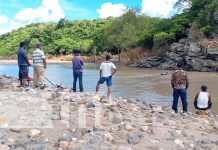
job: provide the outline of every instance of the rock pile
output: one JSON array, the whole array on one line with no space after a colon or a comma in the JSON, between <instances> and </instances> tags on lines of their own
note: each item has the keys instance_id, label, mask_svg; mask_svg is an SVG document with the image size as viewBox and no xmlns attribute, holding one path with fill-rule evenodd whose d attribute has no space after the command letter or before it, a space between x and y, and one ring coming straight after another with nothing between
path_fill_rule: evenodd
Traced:
<instances>
[{"instance_id":1,"label":"rock pile","mask_svg":"<svg viewBox=\"0 0 218 150\"><path fill-rule=\"evenodd\" d=\"M150 68L171 69L175 69L176 67L177 62L179 62L179 61L184 63L184 68L187 70L195 71L208 72L217 71L218 69L218 47L214 48L206 48L194 42L192 42L187 39L182 39L177 43L173 43L170 48L170 51L166 53L167 54L163 57L151 57L147 59L143 60L140 61L130 66L142 67L145 68Z\"/></svg>"},{"instance_id":2,"label":"rock pile","mask_svg":"<svg viewBox=\"0 0 218 150\"><path fill-rule=\"evenodd\" d=\"M151 105L138 101L133 101L127 98L122 97L111 99L106 99L102 96L95 95L94 93L75 93L68 89L55 89L51 90L47 88L44 90L28 88L28 90L24 89L19 92L14 92L14 87L10 85L16 82L7 77L0 76L0 87L8 87L7 92L2 92L2 88L0 90L1 94L4 93L0 100L2 104L0 110L0 140L1 142L0 149L9 149L13 150L34 149L40 150L51 149L57 149L62 150L66 149L73 150L87 149L92 150L99 150L103 149L108 150L140 150L149 149L153 150L196 149L218 149L218 116L200 116L190 112L185 114L174 114L168 106L159 106ZM9 114L14 112L18 115L21 108L25 110L24 116L13 120L10 119ZM26 122L38 122L37 126L32 123L32 127L23 125ZM5 106L12 106L5 111L2 111ZM51 125L45 125L46 121L51 121ZM10 127L14 122L16 126ZM40 104L44 101L47 103ZM40 112L41 118L38 117ZM32 97L31 100L27 97Z\"/></svg>"}]
</instances>

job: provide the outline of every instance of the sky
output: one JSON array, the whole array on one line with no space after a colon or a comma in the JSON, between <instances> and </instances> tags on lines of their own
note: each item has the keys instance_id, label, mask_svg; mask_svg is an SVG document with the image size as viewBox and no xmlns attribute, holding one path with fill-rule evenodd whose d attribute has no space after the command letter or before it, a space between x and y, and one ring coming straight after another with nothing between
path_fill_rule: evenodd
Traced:
<instances>
[{"instance_id":1,"label":"sky","mask_svg":"<svg viewBox=\"0 0 218 150\"><path fill-rule=\"evenodd\" d=\"M0 34L3 34L9 32L14 29L17 29L24 26L28 24L42 22L58 22L62 18L70 20L77 20L86 19L90 20L100 18L106 18L110 16L116 17L120 16L124 13L126 9L134 7L141 8L141 13L142 13L148 16L155 17L167 18L173 15L174 12L173 7L177 0L0 0Z\"/></svg>"}]
</instances>

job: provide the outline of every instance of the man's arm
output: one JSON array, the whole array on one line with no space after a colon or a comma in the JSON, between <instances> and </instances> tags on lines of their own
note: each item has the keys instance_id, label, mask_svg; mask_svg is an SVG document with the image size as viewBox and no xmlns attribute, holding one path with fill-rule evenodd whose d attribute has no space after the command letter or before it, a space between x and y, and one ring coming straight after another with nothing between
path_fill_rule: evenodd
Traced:
<instances>
[{"instance_id":1,"label":"man's arm","mask_svg":"<svg viewBox=\"0 0 218 150\"><path fill-rule=\"evenodd\" d=\"M24 57L28 66L31 66L31 64L30 64L25 50L23 53L23 57Z\"/></svg>"},{"instance_id":2,"label":"man's arm","mask_svg":"<svg viewBox=\"0 0 218 150\"><path fill-rule=\"evenodd\" d=\"M102 75L102 69L100 69L100 78Z\"/></svg>"},{"instance_id":3,"label":"man's arm","mask_svg":"<svg viewBox=\"0 0 218 150\"><path fill-rule=\"evenodd\" d=\"M47 59L43 58L43 63L45 70L47 67L47 65L46 60Z\"/></svg>"},{"instance_id":4,"label":"man's arm","mask_svg":"<svg viewBox=\"0 0 218 150\"><path fill-rule=\"evenodd\" d=\"M198 92L195 97L195 101L197 101L199 94Z\"/></svg>"},{"instance_id":5,"label":"man's arm","mask_svg":"<svg viewBox=\"0 0 218 150\"><path fill-rule=\"evenodd\" d=\"M186 89L188 89L189 85L189 78L187 72L186 74Z\"/></svg>"},{"instance_id":6,"label":"man's arm","mask_svg":"<svg viewBox=\"0 0 218 150\"><path fill-rule=\"evenodd\" d=\"M174 73L172 73L171 80L171 85L173 89L174 87Z\"/></svg>"},{"instance_id":7,"label":"man's arm","mask_svg":"<svg viewBox=\"0 0 218 150\"><path fill-rule=\"evenodd\" d=\"M211 96L211 95L212 94L208 93L208 99L211 103L211 98L212 100Z\"/></svg>"},{"instance_id":8,"label":"man's arm","mask_svg":"<svg viewBox=\"0 0 218 150\"><path fill-rule=\"evenodd\" d=\"M117 68L113 69L112 76L116 73L117 69L115 69Z\"/></svg>"}]
</instances>

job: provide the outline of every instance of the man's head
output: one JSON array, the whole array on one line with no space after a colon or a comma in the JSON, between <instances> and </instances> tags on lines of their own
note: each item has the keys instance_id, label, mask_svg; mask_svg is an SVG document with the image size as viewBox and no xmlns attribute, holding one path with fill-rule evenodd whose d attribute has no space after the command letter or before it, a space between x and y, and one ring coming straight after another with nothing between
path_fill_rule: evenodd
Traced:
<instances>
[{"instance_id":1,"label":"man's head","mask_svg":"<svg viewBox=\"0 0 218 150\"><path fill-rule=\"evenodd\" d=\"M34 46L37 48L41 49L43 45L41 44L43 43L38 43Z\"/></svg>"},{"instance_id":2,"label":"man's head","mask_svg":"<svg viewBox=\"0 0 218 150\"><path fill-rule=\"evenodd\" d=\"M24 47L26 43L24 42L26 41L21 41L20 43L20 47Z\"/></svg>"},{"instance_id":3,"label":"man's head","mask_svg":"<svg viewBox=\"0 0 218 150\"><path fill-rule=\"evenodd\" d=\"M206 85L202 85L201 87L201 91L206 92L207 92L207 86Z\"/></svg>"},{"instance_id":4,"label":"man's head","mask_svg":"<svg viewBox=\"0 0 218 150\"><path fill-rule=\"evenodd\" d=\"M183 63L182 62L178 62L177 65L177 67L181 69L183 67Z\"/></svg>"},{"instance_id":5,"label":"man's head","mask_svg":"<svg viewBox=\"0 0 218 150\"><path fill-rule=\"evenodd\" d=\"M106 59L105 57L106 61L108 61L112 58L111 57L110 55L106 55Z\"/></svg>"},{"instance_id":6,"label":"man's head","mask_svg":"<svg viewBox=\"0 0 218 150\"><path fill-rule=\"evenodd\" d=\"M74 48L73 53L75 56L79 56L81 52L80 51L80 50L75 49Z\"/></svg>"}]
</instances>

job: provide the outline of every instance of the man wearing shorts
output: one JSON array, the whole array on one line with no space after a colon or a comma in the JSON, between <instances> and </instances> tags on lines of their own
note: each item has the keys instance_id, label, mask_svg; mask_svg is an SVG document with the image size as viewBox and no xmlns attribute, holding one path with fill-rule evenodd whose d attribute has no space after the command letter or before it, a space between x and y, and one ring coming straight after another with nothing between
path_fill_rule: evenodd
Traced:
<instances>
[{"instance_id":1,"label":"man wearing shorts","mask_svg":"<svg viewBox=\"0 0 218 150\"><path fill-rule=\"evenodd\" d=\"M31 64L30 64L28 59L27 56L25 48L25 44L27 44L23 41L21 41L20 44L20 48L18 50L17 55L19 70L19 74L20 86L24 86L25 85L25 81L28 77L28 66L31 66Z\"/></svg>"},{"instance_id":2,"label":"man wearing shorts","mask_svg":"<svg viewBox=\"0 0 218 150\"><path fill-rule=\"evenodd\" d=\"M116 69L117 70L115 65L111 62L110 61L111 58L110 55L107 55L106 57L106 61L102 62L100 66L100 78L98 82L97 81L96 89L96 93L98 93L100 86L100 84L102 84L106 81L108 89L107 96L108 97L110 96L112 83L112 76L116 73Z\"/></svg>"}]
</instances>

